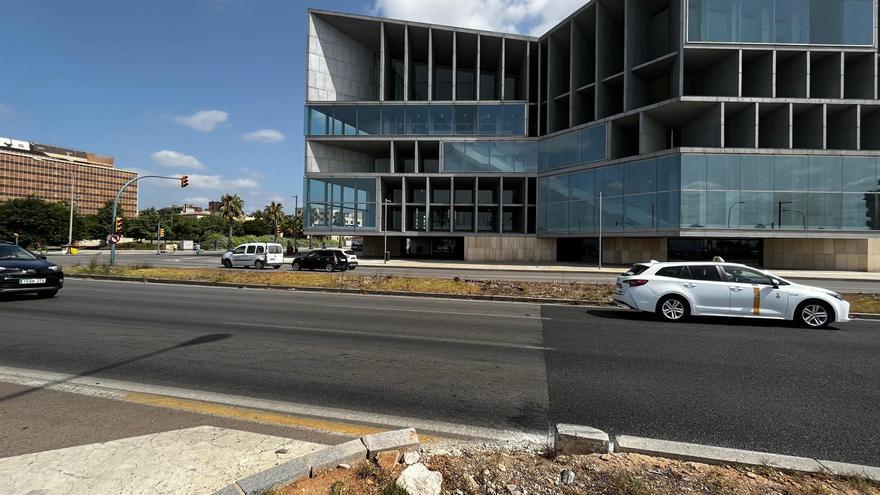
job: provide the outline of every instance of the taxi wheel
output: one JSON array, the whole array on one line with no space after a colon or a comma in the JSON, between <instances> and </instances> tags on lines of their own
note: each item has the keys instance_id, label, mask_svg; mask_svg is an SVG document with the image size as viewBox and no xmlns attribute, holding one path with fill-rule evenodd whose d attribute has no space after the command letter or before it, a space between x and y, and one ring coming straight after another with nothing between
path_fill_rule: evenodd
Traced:
<instances>
[{"instance_id":1,"label":"taxi wheel","mask_svg":"<svg viewBox=\"0 0 880 495\"><path fill-rule=\"evenodd\" d=\"M690 309L686 300L679 296L672 295L662 298L657 305L656 314L661 321L672 322L680 322L688 317Z\"/></svg>"},{"instance_id":2,"label":"taxi wheel","mask_svg":"<svg viewBox=\"0 0 880 495\"><path fill-rule=\"evenodd\" d=\"M801 326L807 328L817 328L815 329L827 328L833 320L833 312L827 303L820 301L813 300L802 303L797 309L795 313L795 320Z\"/></svg>"}]
</instances>

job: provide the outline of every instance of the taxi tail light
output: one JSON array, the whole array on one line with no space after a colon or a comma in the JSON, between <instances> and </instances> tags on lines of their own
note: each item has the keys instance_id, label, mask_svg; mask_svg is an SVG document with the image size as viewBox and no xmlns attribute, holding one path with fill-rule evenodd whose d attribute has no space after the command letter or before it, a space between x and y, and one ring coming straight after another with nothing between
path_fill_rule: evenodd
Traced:
<instances>
[{"instance_id":1,"label":"taxi tail light","mask_svg":"<svg viewBox=\"0 0 880 495\"><path fill-rule=\"evenodd\" d=\"M625 281L629 286L630 287L637 287L642 286L650 282L646 279L632 279L634 280L629 280Z\"/></svg>"}]
</instances>

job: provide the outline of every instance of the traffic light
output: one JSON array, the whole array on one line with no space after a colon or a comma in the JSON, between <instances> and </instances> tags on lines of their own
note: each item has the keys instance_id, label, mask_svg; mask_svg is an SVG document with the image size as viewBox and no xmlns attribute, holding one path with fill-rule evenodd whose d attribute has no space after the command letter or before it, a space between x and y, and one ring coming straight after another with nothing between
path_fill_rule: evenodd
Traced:
<instances>
[{"instance_id":1,"label":"traffic light","mask_svg":"<svg viewBox=\"0 0 880 495\"><path fill-rule=\"evenodd\" d=\"M165 234L165 230L164 228L160 228L159 231L159 236L160 238L164 238Z\"/></svg>"},{"instance_id":2,"label":"traffic light","mask_svg":"<svg viewBox=\"0 0 880 495\"><path fill-rule=\"evenodd\" d=\"M115 228L114 232L117 233L121 233L123 229L123 219L119 217L117 217L115 221Z\"/></svg>"},{"instance_id":3,"label":"traffic light","mask_svg":"<svg viewBox=\"0 0 880 495\"><path fill-rule=\"evenodd\" d=\"M281 225L277 224L275 226L275 235L277 236L281 235L282 229L281 230Z\"/></svg>"},{"instance_id":4,"label":"traffic light","mask_svg":"<svg viewBox=\"0 0 880 495\"><path fill-rule=\"evenodd\" d=\"M185 175L180 178L180 183L182 188L184 188L188 186L188 176Z\"/></svg>"}]
</instances>

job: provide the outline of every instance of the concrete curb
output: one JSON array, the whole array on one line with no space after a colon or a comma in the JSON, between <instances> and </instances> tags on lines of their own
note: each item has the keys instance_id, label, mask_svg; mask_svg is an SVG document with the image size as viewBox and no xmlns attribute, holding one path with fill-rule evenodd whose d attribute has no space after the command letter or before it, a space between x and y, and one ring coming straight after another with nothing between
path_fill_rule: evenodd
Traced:
<instances>
[{"instance_id":1,"label":"concrete curb","mask_svg":"<svg viewBox=\"0 0 880 495\"><path fill-rule=\"evenodd\" d=\"M415 429L396 430L367 435L358 439L312 452L234 482L217 491L212 495L254 495L263 494L275 488L311 477L335 468L341 464L351 464L369 459L377 452L385 450L410 450L420 445Z\"/></svg>"},{"instance_id":2,"label":"concrete curb","mask_svg":"<svg viewBox=\"0 0 880 495\"><path fill-rule=\"evenodd\" d=\"M787 471L864 477L876 481L880 481L880 467L851 464L808 458L753 451L629 436L621 435L609 435L604 431L585 426L562 424L557 424L554 445L554 451L564 454L582 454L611 452L632 453L709 464L735 464L751 466L764 466Z\"/></svg>"},{"instance_id":3,"label":"concrete curb","mask_svg":"<svg viewBox=\"0 0 880 495\"><path fill-rule=\"evenodd\" d=\"M850 313L850 317L855 319L876 320L880 320L880 314L870 313Z\"/></svg>"},{"instance_id":4,"label":"concrete curb","mask_svg":"<svg viewBox=\"0 0 880 495\"><path fill-rule=\"evenodd\" d=\"M176 280L116 276L110 275L73 274L64 277L75 279L107 280L199 286L237 288L269 289L274 290L313 292L384 295L392 296L420 297L465 300L475 300L570 305L614 308L614 305L593 301L582 301L567 299L530 297L429 293L419 293L399 291L389 291L335 288L281 286L200 281Z\"/></svg>"}]
</instances>

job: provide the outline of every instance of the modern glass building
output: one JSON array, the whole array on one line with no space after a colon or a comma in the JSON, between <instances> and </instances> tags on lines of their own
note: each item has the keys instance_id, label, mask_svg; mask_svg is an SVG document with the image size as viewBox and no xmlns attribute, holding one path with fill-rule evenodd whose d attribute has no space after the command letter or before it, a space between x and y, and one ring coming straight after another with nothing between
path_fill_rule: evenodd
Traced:
<instances>
[{"instance_id":1,"label":"modern glass building","mask_svg":"<svg viewBox=\"0 0 880 495\"><path fill-rule=\"evenodd\" d=\"M312 10L309 14L307 89L305 113L305 225L308 234L363 236L366 255L381 256L385 233L393 256L526 261L590 261L598 258L598 238L601 225L604 261L612 263L659 260L704 259L716 255L775 268L880 271L880 101L877 0L592 0L539 38Z\"/></svg>"}]
</instances>

